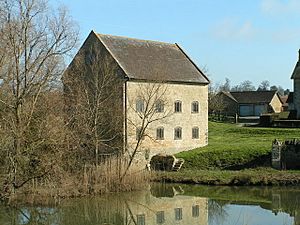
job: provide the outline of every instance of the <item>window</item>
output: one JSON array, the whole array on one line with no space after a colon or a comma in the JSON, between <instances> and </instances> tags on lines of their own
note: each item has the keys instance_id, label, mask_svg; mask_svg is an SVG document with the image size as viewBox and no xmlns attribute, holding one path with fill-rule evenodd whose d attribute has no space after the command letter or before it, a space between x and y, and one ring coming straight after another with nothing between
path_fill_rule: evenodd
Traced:
<instances>
[{"instance_id":1,"label":"window","mask_svg":"<svg viewBox=\"0 0 300 225\"><path fill-rule=\"evenodd\" d=\"M175 208L175 220L182 220L182 208Z\"/></svg>"},{"instance_id":2,"label":"window","mask_svg":"<svg viewBox=\"0 0 300 225\"><path fill-rule=\"evenodd\" d=\"M145 215L143 214L139 214L141 215L137 215L137 225L145 225Z\"/></svg>"},{"instance_id":3,"label":"window","mask_svg":"<svg viewBox=\"0 0 300 225\"><path fill-rule=\"evenodd\" d=\"M192 217L199 217L199 216L200 212L199 214L200 210L199 205L195 205L193 206L192 207Z\"/></svg>"},{"instance_id":4,"label":"window","mask_svg":"<svg viewBox=\"0 0 300 225\"><path fill-rule=\"evenodd\" d=\"M174 108L175 106L174 111L177 112L182 112L182 102L180 101L175 101L175 103Z\"/></svg>"},{"instance_id":5,"label":"window","mask_svg":"<svg viewBox=\"0 0 300 225\"><path fill-rule=\"evenodd\" d=\"M199 139L199 128L197 127L193 127L192 130L192 139Z\"/></svg>"},{"instance_id":6,"label":"window","mask_svg":"<svg viewBox=\"0 0 300 225\"><path fill-rule=\"evenodd\" d=\"M136 102L136 111L139 112L144 112L144 103L143 99L139 98Z\"/></svg>"},{"instance_id":7,"label":"window","mask_svg":"<svg viewBox=\"0 0 300 225\"><path fill-rule=\"evenodd\" d=\"M164 211L160 211L156 213L156 223L159 224L163 224L165 222Z\"/></svg>"},{"instance_id":8,"label":"window","mask_svg":"<svg viewBox=\"0 0 300 225\"><path fill-rule=\"evenodd\" d=\"M157 100L156 103L155 108L156 106L156 112L161 113L159 112L164 112L164 102L161 100Z\"/></svg>"},{"instance_id":9,"label":"window","mask_svg":"<svg viewBox=\"0 0 300 225\"><path fill-rule=\"evenodd\" d=\"M194 113L198 113L199 111L199 105L198 101L193 101L195 102L192 102L191 108L191 112Z\"/></svg>"},{"instance_id":10,"label":"window","mask_svg":"<svg viewBox=\"0 0 300 225\"><path fill-rule=\"evenodd\" d=\"M143 139L144 139L144 135L142 136L141 137L142 133L142 129L143 128L139 127L137 128L136 129L136 140Z\"/></svg>"},{"instance_id":11,"label":"window","mask_svg":"<svg viewBox=\"0 0 300 225\"><path fill-rule=\"evenodd\" d=\"M180 127L176 127L174 130L174 138L175 140L179 140L182 139L182 128Z\"/></svg>"},{"instance_id":12,"label":"window","mask_svg":"<svg viewBox=\"0 0 300 225\"><path fill-rule=\"evenodd\" d=\"M157 127L156 134L156 139L159 140L164 140L164 128L163 127L159 127L158 129Z\"/></svg>"}]
</instances>

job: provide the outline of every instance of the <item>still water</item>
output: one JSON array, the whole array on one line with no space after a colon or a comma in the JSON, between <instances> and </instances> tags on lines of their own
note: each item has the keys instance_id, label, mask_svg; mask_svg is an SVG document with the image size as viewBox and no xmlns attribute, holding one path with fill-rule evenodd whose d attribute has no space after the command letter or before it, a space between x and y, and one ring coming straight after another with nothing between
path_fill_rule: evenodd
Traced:
<instances>
[{"instance_id":1,"label":"still water","mask_svg":"<svg viewBox=\"0 0 300 225\"><path fill-rule=\"evenodd\" d=\"M29 207L25 206L17 208L6 208L0 205L0 225L34 225L38 224L45 225L300 225L300 187L275 187L271 188L263 187L219 187L187 185L157 184L153 184L148 190L139 192L107 195L105 196L63 200L58 204L45 206L39 205Z\"/></svg>"}]
</instances>

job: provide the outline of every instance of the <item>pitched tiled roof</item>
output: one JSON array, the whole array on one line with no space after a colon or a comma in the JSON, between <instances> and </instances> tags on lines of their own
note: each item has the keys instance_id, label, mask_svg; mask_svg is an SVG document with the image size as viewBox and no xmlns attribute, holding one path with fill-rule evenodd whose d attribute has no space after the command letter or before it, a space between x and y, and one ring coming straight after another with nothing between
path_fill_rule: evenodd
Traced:
<instances>
[{"instance_id":1,"label":"pitched tiled roof","mask_svg":"<svg viewBox=\"0 0 300 225\"><path fill-rule=\"evenodd\" d=\"M288 95L283 95L285 96L280 96L280 98L282 102L282 106L286 106L287 108L288 105L287 99L288 101Z\"/></svg>"},{"instance_id":2,"label":"pitched tiled roof","mask_svg":"<svg viewBox=\"0 0 300 225\"><path fill-rule=\"evenodd\" d=\"M230 92L222 91L222 93L234 101L237 102L237 101L232 95Z\"/></svg>"},{"instance_id":3,"label":"pitched tiled roof","mask_svg":"<svg viewBox=\"0 0 300 225\"><path fill-rule=\"evenodd\" d=\"M156 80L179 82L209 84L209 80L195 64L191 60L177 44L173 44L154 41L143 40L109 35L97 34L98 38L112 55L129 78L130 79L158 81Z\"/></svg>"},{"instance_id":4,"label":"pitched tiled roof","mask_svg":"<svg viewBox=\"0 0 300 225\"><path fill-rule=\"evenodd\" d=\"M264 103L270 103L276 93L276 91L246 91L242 92L230 92L230 93L236 101L240 104L245 104Z\"/></svg>"},{"instance_id":5,"label":"pitched tiled roof","mask_svg":"<svg viewBox=\"0 0 300 225\"><path fill-rule=\"evenodd\" d=\"M292 74L291 79L300 79L300 48L298 53L299 55L299 57L298 62L296 64Z\"/></svg>"}]
</instances>

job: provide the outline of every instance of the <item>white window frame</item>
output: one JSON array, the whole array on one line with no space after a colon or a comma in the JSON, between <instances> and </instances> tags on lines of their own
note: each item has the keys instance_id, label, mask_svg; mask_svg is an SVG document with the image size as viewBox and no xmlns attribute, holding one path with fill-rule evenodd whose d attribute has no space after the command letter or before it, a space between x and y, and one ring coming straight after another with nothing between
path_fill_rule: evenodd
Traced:
<instances>
[{"instance_id":1,"label":"white window frame","mask_svg":"<svg viewBox=\"0 0 300 225\"><path fill-rule=\"evenodd\" d=\"M177 221L182 220L183 217L182 210L183 212L182 208L176 208L174 209L175 213L175 220Z\"/></svg>"},{"instance_id":2,"label":"white window frame","mask_svg":"<svg viewBox=\"0 0 300 225\"><path fill-rule=\"evenodd\" d=\"M177 99L174 103L174 112L177 113L181 113L182 111L182 101L178 100Z\"/></svg>"},{"instance_id":3,"label":"white window frame","mask_svg":"<svg viewBox=\"0 0 300 225\"><path fill-rule=\"evenodd\" d=\"M198 217L200 216L200 206L198 205L193 205L192 208L192 217L195 217L193 218Z\"/></svg>"},{"instance_id":4,"label":"white window frame","mask_svg":"<svg viewBox=\"0 0 300 225\"><path fill-rule=\"evenodd\" d=\"M199 113L199 102L197 101L193 101L191 104L191 113Z\"/></svg>"},{"instance_id":5,"label":"white window frame","mask_svg":"<svg viewBox=\"0 0 300 225\"><path fill-rule=\"evenodd\" d=\"M155 103L155 109L157 113L161 113L164 112L164 102L161 100L157 100Z\"/></svg>"},{"instance_id":6,"label":"white window frame","mask_svg":"<svg viewBox=\"0 0 300 225\"><path fill-rule=\"evenodd\" d=\"M156 212L156 223L159 224L163 224L165 222L165 218L164 211L160 211Z\"/></svg>"},{"instance_id":7,"label":"white window frame","mask_svg":"<svg viewBox=\"0 0 300 225\"><path fill-rule=\"evenodd\" d=\"M164 140L164 127L158 127L156 130L156 140Z\"/></svg>"},{"instance_id":8,"label":"white window frame","mask_svg":"<svg viewBox=\"0 0 300 225\"><path fill-rule=\"evenodd\" d=\"M182 128L181 127L178 127L174 128L174 140L182 140Z\"/></svg>"},{"instance_id":9,"label":"white window frame","mask_svg":"<svg viewBox=\"0 0 300 225\"><path fill-rule=\"evenodd\" d=\"M192 139L199 139L200 135L199 131L199 127L193 127L192 130Z\"/></svg>"},{"instance_id":10,"label":"white window frame","mask_svg":"<svg viewBox=\"0 0 300 225\"><path fill-rule=\"evenodd\" d=\"M138 98L136 101L136 111L141 113L144 112L145 108L145 103L143 99L142 98Z\"/></svg>"},{"instance_id":11,"label":"white window frame","mask_svg":"<svg viewBox=\"0 0 300 225\"><path fill-rule=\"evenodd\" d=\"M145 214L140 214L138 215L137 216L137 225L145 225L146 223L145 218Z\"/></svg>"}]
</instances>

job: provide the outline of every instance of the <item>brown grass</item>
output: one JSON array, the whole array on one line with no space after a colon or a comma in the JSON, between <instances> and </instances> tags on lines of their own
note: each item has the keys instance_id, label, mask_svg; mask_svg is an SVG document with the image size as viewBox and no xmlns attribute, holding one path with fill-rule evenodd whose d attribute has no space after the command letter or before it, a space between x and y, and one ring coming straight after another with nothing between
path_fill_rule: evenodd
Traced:
<instances>
[{"instance_id":1,"label":"brown grass","mask_svg":"<svg viewBox=\"0 0 300 225\"><path fill-rule=\"evenodd\" d=\"M148 171L132 167L123 179L120 179L127 164L126 160L117 157L103 161L99 166L89 165L85 165L83 171L77 174L72 174L58 170L56 173L60 172L59 177L52 174L47 178L40 180L35 180L27 184L25 188L15 194L10 200L11 204L21 203L24 204L46 204L46 205L59 203L61 199L67 198L80 197L90 195L98 195L115 192L125 192L144 189L149 182L150 178ZM56 180L51 178L56 177Z\"/></svg>"}]
</instances>

